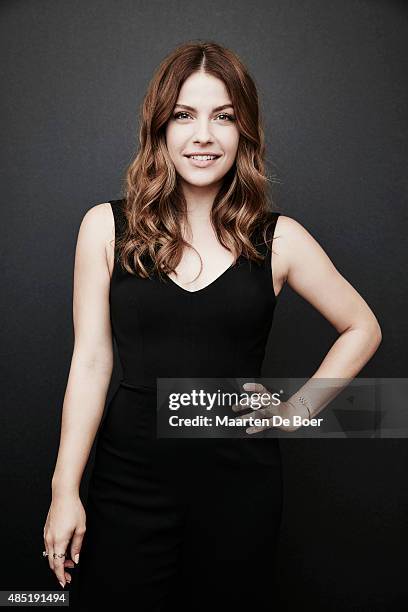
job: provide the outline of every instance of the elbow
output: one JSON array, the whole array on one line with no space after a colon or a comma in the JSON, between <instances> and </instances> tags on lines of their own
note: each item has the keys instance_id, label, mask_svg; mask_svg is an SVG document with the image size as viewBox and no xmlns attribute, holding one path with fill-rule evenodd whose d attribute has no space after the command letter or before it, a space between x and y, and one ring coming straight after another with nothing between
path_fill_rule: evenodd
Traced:
<instances>
[{"instance_id":1,"label":"elbow","mask_svg":"<svg viewBox=\"0 0 408 612\"><path fill-rule=\"evenodd\" d=\"M376 341L376 350L378 349L382 341L382 334L380 326L379 329Z\"/></svg>"},{"instance_id":2,"label":"elbow","mask_svg":"<svg viewBox=\"0 0 408 612\"><path fill-rule=\"evenodd\" d=\"M378 349L382 341L382 331L381 327L379 323L375 317L374 317L368 321L369 322L365 321L359 324L352 325L345 331L354 330L359 331L367 344L372 348L374 352Z\"/></svg>"},{"instance_id":3,"label":"elbow","mask_svg":"<svg viewBox=\"0 0 408 612\"><path fill-rule=\"evenodd\" d=\"M367 330L367 334L369 338L369 342L370 342L373 348L374 352L377 350L380 345L382 341L382 331L380 326L377 320L375 320L372 325L369 326Z\"/></svg>"},{"instance_id":4,"label":"elbow","mask_svg":"<svg viewBox=\"0 0 408 612\"><path fill-rule=\"evenodd\" d=\"M380 325L377 319L374 320L373 327L372 336L378 347L381 343L382 339L382 330Z\"/></svg>"}]
</instances>

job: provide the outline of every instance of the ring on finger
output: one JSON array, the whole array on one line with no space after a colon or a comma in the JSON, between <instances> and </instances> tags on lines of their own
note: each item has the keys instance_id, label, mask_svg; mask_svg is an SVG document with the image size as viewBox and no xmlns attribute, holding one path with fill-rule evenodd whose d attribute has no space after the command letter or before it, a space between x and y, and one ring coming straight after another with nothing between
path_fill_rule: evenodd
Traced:
<instances>
[{"instance_id":1,"label":"ring on finger","mask_svg":"<svg viewBox=\"0 0 408 612\"><path fill-rule=\"evenodd\" d=\"M61 558L65 556L66 554L67 553L62 553L58 554L54 552L53 555L53 557L54 559L58 557L59 558Z\"/></svg>"}]
</instances>

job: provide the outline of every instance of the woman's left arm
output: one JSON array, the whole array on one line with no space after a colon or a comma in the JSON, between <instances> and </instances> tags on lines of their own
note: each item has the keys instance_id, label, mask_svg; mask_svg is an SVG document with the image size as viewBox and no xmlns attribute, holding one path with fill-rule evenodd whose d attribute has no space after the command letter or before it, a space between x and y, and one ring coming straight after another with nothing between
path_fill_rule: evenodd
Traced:
<instances>
[{"instance_id":1,"label":"woman's left arm","mask_svg":"<svg viewBox=\"0 0 408 612\"><path fill-rule=\"evenodd\" d=\"M311 379L288 400L304 416L315 416L356 376L377 350L382 338L381 328L376 317L364 299L338 271L323 249L307 230L294 219L287 217L279 218L279 250L286 269L286 281L293 290L307 301L331 323L340 335L334 343ZM334 386L326 388L313 379L333 379Z\"/></svg>"},{"instance_id":2,"label":"woman's left arm","mask_svg":"<svg viewBox=\"0 0 408 612\"><path fill-rule=\"evenodd\" d=\"M364 299L338 271L323 249L307 230L294 219L280 215L275 231L277 239L273 241L273 265L280 280L284 279L291 288L308 302L334 326L339 336L326 355L318 369L308 381L282 405L281 416L291 419L295 415L304 418L315 417L352 380L375 353L382 339L381 329L376 317ZM249 385L251 389L261 391L262 385ZM247 429L251 433L262 431L263 427ZM290 427L288 431L293 431L299 427Z\"/></svg>"},{"instance_id":3,"label":"woman's left arm","mask_svg":"<svg viewBox=\"0 0 408 612\"><path fill-rule=\"evenodd\" d=\"M286 268L286 281L291 288L307 301L333 325L340 335L314 375L314 376L331 378L354 377L370 359L377 349L382 339L381 329L377 319L364 299L338 271L321 246L302 225L293 219L285 217L279 231L280 236L279 247L284 259Z\"/></svg>"}]
</instances>

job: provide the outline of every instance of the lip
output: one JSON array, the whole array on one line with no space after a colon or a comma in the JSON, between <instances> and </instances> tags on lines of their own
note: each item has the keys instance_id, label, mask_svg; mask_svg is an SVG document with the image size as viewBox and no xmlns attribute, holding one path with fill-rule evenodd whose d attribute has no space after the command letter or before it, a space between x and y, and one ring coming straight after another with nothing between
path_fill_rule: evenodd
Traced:
<instances>
[{"instance_id":1,"label":"lip","mask_svg":"<svg viewBox=\"0 0 408 612\"><path fill-rule=\"evenodd\" d=\"M196 155L194 156L201 155L205 155L218 156L222 155L215 152L210 151L204 152L200 151L202 152L195 151L197 152L192 152L188 154L185 154L185 156L189 156Z\"/></svg>"},{"instance_id":2,"label":"lip","mask_svg":"<svg viewBox=\"0 0 408 612\"><path fill-rule=\"evenodd\" d=\"M196 167L201 167L203 168L211 165L216 163L220 158L221 157L220 155L215 158L216 159L210 160L197 160L192 158L187 155L185 155L186 158L190 164ZM216 155L218 154L212 153L198 153L194 154L194 153L190 155Z\"/></svg>"}]
</instances>

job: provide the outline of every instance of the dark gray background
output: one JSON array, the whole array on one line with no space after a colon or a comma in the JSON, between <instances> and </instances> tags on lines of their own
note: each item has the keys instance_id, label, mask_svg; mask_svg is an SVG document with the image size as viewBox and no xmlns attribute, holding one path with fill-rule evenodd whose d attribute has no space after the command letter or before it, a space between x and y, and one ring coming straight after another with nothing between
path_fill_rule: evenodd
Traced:
<instances>
[{"instance_id":1,"label":"dark gray background","mask_svg":"<svg viewBox=\"0 0 408 612\"><path fill-rule=\"evenodd\" d=\"M0 3L0 51L2 74L2 323L2 524L0 588L58 588L58 583L41 556L43 528L50 501L50 484L58 448L61 410L73 347L72 310L73 257L79 224L85 212L94 205L120 196L124 170L136 151L137 111L152 73L165 54L187 39L210 39L230 47L243 58L258 86L266 128L269 168L279 180L272 189L279 211L300 221L322 245L339 270L363 296L378 317L383 331L383 344L359 376L407 377L406 260L407 212L407 78L408 6L402 2L338 0L240 2L228 0L199 2L18 0ZM406 601L407 489L402 483L408 465L406 440L282 440L286 494L279 565L280 593L271 592L274 609L291 610L308 603L322 610L399 610ZM307 303L286 286L279 299L265 367L265 376L311 376L336 338L336 331ZM121 372L115 371L111 392ZM84 496L90 464L83 480ZM242 517L245 524L257 517Z\"/></svg>"}]
</instances>

